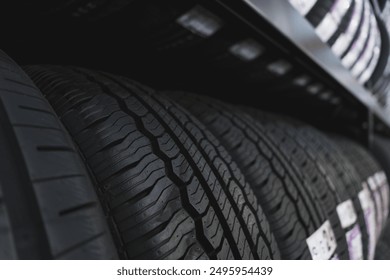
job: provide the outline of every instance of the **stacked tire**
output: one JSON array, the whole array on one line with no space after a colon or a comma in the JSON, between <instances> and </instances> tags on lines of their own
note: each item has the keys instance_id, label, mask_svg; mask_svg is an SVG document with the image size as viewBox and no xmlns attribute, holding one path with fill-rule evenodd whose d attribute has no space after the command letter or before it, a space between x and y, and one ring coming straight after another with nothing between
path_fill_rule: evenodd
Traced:
<instances>
[{"instance_id":1,"label":"stacked tire","mask_svg":"<svg viewBox=\"0 0 390 280\"><path fill-rule=\"evenodd\" d=\"M385 176L370 154L353 141L349 147L354 147L353 154L360 154L358 160L350 157L351 152L345 150L344 144L352 141L338 138L332 140L322 133L307 125L292 120L258 112L245 108L245 112L250 112L250 115L215 100L183 93L169 93L177 100L208 125L232 154L248 179L254 189L258 199L263 208L273 230L283 258L289 259L309 257L315 259L372 259L379 234L383 228L383 222L388 210L387 202L376 200L380 197L384 200L388 195L388 188ZM313 196L308 199L317 206L322 218L321 223L317 224L303 223L300 231L298 226L303 217L310 217L315 211L306 209L305 197L308 193ZM318 251L319 244L311 242L317 238L317 232L325 232L333 237L325 240L329 248L334 248L332 252ZM264 169L283 170L279 175L282 180L280 184L271 176L279 176L270 172L268 180L264 179ZM289 228L289 223L293 223L296 230L293 235ZM292 181L295 185L295 191L287 190ZM292 247L299 240L300 248ZM290 213L285 219L281 219L285 213ZM308 254L299 255L299 249ZM293 200L297 192L300 199ZM325 231L326 225L330 228L329 232ZM278 213L275 208L286 212ZM271 155L267 163L267 155ZM281 196L275 196L274 192Z\"/></svg>"},{"instance_id":2,"label":"stacked tire","mask_svg":"<svg viewBox=\"0 0 390 280\"><path fill-rule=\"evenodd\" d=\"M345 157L349 159L354 165L356 170L359 175L360 189L358 196L363 209L369 237L369 258L373 259L375 255L375 250L382 232L387 224L389 207L389 188L385 173L378 163L368 151L358 144L344 138L338 138L335 139L339 146L343 149Z\"/></svg>"},{"instance_id":3,"label":"stacked tire","mask_svg":"<svg viewBox=\"0 0 390 280\"><path fill-rule=\"evenodd\" d=\"M383 168L388 178L390 174L390 148L389 150L390 140L386 137L377 134L373 136L372 145L372 151L378 161ZM385 228L382 233L378 242L375 258L380 259L390 260L390 225L388 217L385 221Z\"/></svg>"},{"instance_id":4,"label":"stacked tire","mask_svg":"<svg viewBox=\"0 0 390 280\"><path fill-rule=\"evenodd\" d=\"M96 187L109 220L119 253L122 258L139 259L280 259L279 251L264 214L243 175L226 150L205 126L184 109L168 99L157 95L152 90L127 79L85 70L59 67L37 67L25 68L52 104L82 153L96 183Z\"/></svg>"},{"instance_id":5,"label":"stacked tire","mask_svg":"<svg viewBox=\"0 0 390 280\"><path fill-rule=\"evenodd\" d=\"M385 174L369 152L351 140L333 135L329 136L302 122L248 108L235 107L211 98L183 92L159 92L126 78L80 68L56 66L30 66L25 68L28 76L2 52L1 56L0 135L1 168L0 173L0 259L41 259L193 259L373 259L376 245L387 220L389 190Z\"/></svg>"},{"instance_id":6,"label":"stacked tire","mask_svg":"<svg viewBox=\"0 0 390 280\"><path fill-rule=\"evenodd\" d=\"M383 38L388 38L388 36L383 37L385 30L381 30L374 9L369 0L359 0L337 1L332 0L322 1L318 1L312 0L308 1L304 1L288 0L310 23L314 27L319 38L330 46L334 54L339 58L344 67L348 68L353 76L362 84L364 84L369 81L373 83L372 79L379 66L381 57L387 59L385 52L381 51L383 42Z\"/></svg>"},{"instance_id":7,"label":"stacked tire","mask_svg":"<svg viewBox=\"0 0 390 280\"><path fill-rule=\"evenodd\" d=\"M0 51L0 116L0 228L0 259L117 259L118 255L104 214L92 181L74 143L47 101L28 76L7 55Z\"/></svg>"}]
</instances>

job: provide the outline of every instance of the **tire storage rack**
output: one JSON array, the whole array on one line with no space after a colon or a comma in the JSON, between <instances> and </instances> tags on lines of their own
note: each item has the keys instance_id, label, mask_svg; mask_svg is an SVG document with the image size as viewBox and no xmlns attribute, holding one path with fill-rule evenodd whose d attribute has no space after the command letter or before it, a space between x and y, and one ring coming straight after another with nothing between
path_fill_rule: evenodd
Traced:
<instances>
[{"instance_id":1,"label":"tire storage rack","mask_svg":"<svg viewBox=\"0 0 390 280\"><path fill-rule=\"evenodd\" d=\"M390 108L389 102L390 79L390 2L382 0L165 0L83 0L29 1L11 1L1 20L19 19L23 24L15 26L16 32L5 32L2 49L22 66L23 70L4 53L0 53L0 160L1 166L0 177L0 259L381 259L389 259L390 240L388 223L389 191L386 176L390 176Z\"/></svg>"}]
</instances>

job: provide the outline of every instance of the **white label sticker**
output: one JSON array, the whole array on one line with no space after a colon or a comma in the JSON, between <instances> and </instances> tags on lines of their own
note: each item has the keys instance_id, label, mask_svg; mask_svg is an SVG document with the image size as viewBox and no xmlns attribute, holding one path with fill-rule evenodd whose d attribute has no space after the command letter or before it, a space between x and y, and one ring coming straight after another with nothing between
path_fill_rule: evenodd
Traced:
<instances>
[{"instance_id":1,"label":"white label sticker","mask_svg":"<svg viewBox=\"0 0 390 280\"><path fill-rule=\"evenodd\" d=\"M389 187L385 173L383 171L381 172L377 172L374 176L375 179L380 191L382 195L383 205L383 220L386 221L389 213Z\"/></svg>"},{"instance_id":2,"label":"white label sticker","mask_svg":"<svg viewBox=\"0 0 390 280\"><path fill-rule=\"evenodd\" d=\"M316 32L317 34L323 42L327 42L330 38L337 30L338 26L338 22L329 14L327 14L323 20L321 22L316 28Z\"/></svg>"},{"instance_id":3,"label":"white label sticker","mask_svg":"<svg viewBox=\"0 0 390 280\"><path fill-rule=\"evenodd\" d=\"M336 55L340 57L347 49L348 47L351 43L358 29L359 24L362 19L362 16L363 6L367 4L361 0L355 0L355 7L347 30L339 36L332 47L332 49Z\"/></svg>"},{"instance_id":4,"label":"white label sticker","mask_svg":"<svg viewBox=\"0 0 390 280\"><path fill-rule=\"evenodd\" d=\"M356 224L351 230L346 233L346 237L348 246L349 255L351 260L362 260L363 258L363 253L362 238L360 229L358 225Z\"/></svg>"},{"instance_id":5,"label":"white label sticker","mask_svg":"<svg viewBox=\"0 0 390 280\"><path fill-rule=\"evenodd\" d=\"M369 236L368 253L368 257L369 259L373 259L375 251L376 239L376 228L375 223L376 225L375 216L375 207L366 183L362 183L363 190L359 192L358 196L364 213L365 221L367 229L367 232Z\"/></svg>"},{"instance_id":6,"label":"white label sticker","mask_svg":"<svg viewBox=\"0 0 390 280\"><path fill-rule=\"evenodd\" d=\"M363 13L362 13L364 5L366 5L369 3L366 3L362 0L355 0L355 7L347 30L338 37L336 41L332 47L332 49L338 57L342 57L340 56L346 51L348 47L351 43L358 29L361 20L363 15Z\"/></svg>"},{"instance_id":7,"label":"white label sticker","mask_svg":"<svg viewBox=\"0 0 390 280\"><path fill-rule=\"evenodd\" d=\"M379 60L381 47L382 41L381 43L381 38L379 30L375 16L373 16L374 32L373 32L375 39L375 43L374 47L372 51L372 57L370 62L359 79L359 82L363 83L367 81L375 70L378 62Z\"/></svg>"},{"instance_id":8,"label":"white label sticker","mask_svg":"<svg viewBox=\"0 0 390 280\"><path fill-rule=\"evenodd\" d=\"M329 40L332 35L336 32L339 26L342 19L347 12L351 5L352 1L350 0L345 0L341 1L336 1L329 12L326 15L320 23L316 28L316 31L320 38L325 42Z\"/></svg>"},{"instance_id":9,"label":"white label sticker","mask_svg":"<svg viewBox=\"0 0 390 280\"><path fill-rule=\"evenodd\" d=\"M372 191L376 191L378 187L378 186L374 178L375 177L369 177L367 180L367 182L369 186Z\"/></svg>"},{"instance_id":10,"label":"white label sticker","mask_svg":"<svg viewBox=\"0 0 390 280\"><path fill-rule=\"evenodd\" d=\"M328 260L331 258L337 247L337 245L333 230L329 221L327 221L318 229L309 237L308 237L306 241L310 251L313 260Z\"/></svg>"},{"instance_id":11,"label":"white label sticker","mask_svg":"<svg viewBox=\"0 0 390 280\"><path fill-rule=\"evenodd\" d=\"M378 239L382 228L383 218L383 210L382 201L379 188L374 178L375 177L370 177L367 179L368 185L372 193L375 202L376 216L376 236Z\"/></svg>"},{"instance_id":12,"label":"white label sticker","mask_svg":"<svg viewBox=\"0 0 390 280\"><path fill-rule=\"evenodd\" d=\"M263 46L253 39L248 39L237 43L230 47L229 51L236 56L241 59L246 61L250 61L255 59L259 57L263 52L264 50Z\"/></svg>"},{"instance_id":13,"label":"white label sticker","mask_svg":"<svg viewBox=\"0 0 390 280\"><path fill-rule=\"evenodd\" d=\"M354 208L352 200L348 200L341 203L337 206L337 211L341 224L341 225L344 229L349 227L353 225L357 220L357 216Z\"/></svg>"},{"instance_id":14,"label":"white label sticker","mask_svg":"<svg viewBox=\"0 0 390 280\"><path fill-rule=\"evenodd\" d=\"M380 190L378 190L374 192L374 197L377 207L377 238L379 238L380 232L383 227L383 213L382 208L383 210L381 198L379 191Z\"/></svg>"},{"instance_id":15,"label":"white label sticker","mask_svg":"<svg viewBox=\"0 0 390 280\"><path fill-rule=\"evenodd\" d=\"M376 67L380 57L380 45L381 43L380 38L378 35L377 38L376 38L379 43L379 45L376 45L373 51L373 57L370 63L367 68L360 77L358 81L362 84L366 82L366 81L370 79Z\"/></svg>"},{"instance_id":16,"label":"white label sticker","mask_svg":"<svg viewBox=\"0 0 390 280\"><path fill-rule=\"evenodd\" d=\"M336 1L332 8L330 12L335 20L339 23L341 23L342 20L348 11L352 4L352 0L344 0L342 1Z\"/></svg>"},{"instance_id":17,"label":"white label sticker","mask_svg":"<svg viewBox=\"0 0 390 280\"><path fill-rule=\"evenodd\" d=\"M384 173L382 172L376 172L378 173L374 174L374 177L373 175L375 182L376 180L377 185L381 186L381 185L385 183L385 181L386 177L382 177L384 176Z\"/></svg>"},{"instance_id":18,"label":"white label sticker","mask_svg":"<svg viewBox=\"0 0 390 280\"><path fill-rule=\"evenodd\" d=\"M200 6L196 6L196 7L192 9L188 12L177 19L177 23L192 32L200 36L205 37L209 37L214 34L222 27L223 23L221 19L206 9Z\"/></svg>"},{"instance_id":19,"label":"white label sticker","mask_svg":"<svg viewBox=\"0 0 390 280\"><path fill-rule=\"evenodd\" d=\"M379 36L377 35L375 31L375 26L376 20L372 15L371 20L371 24L372 26L367 45L366 45L362 55L358 59L356 64L352 67L351 72L354 77L357 77L361 75L365 69L367 69L370 62L371 62L371 58L375 56L375 52L374 51L376 47L376 43Z\"/></svg>"},{"instance_id":20,"label":"white label sticker","mask_svg":"<svg viewBox=\"0 0 390 280\"><path fill-rule=\"evenodd\" d=\"M362 27L358 36L358 37L353 44L351 48L342 60L342 64L347 68L350 68L356 60L364 47L364 42L365 44L366 39L369 35L370 27L371 27L370 16L370 9L371 8L366 5L364 8L364 16L363 20Z\"/></svg>"}]
</instances>

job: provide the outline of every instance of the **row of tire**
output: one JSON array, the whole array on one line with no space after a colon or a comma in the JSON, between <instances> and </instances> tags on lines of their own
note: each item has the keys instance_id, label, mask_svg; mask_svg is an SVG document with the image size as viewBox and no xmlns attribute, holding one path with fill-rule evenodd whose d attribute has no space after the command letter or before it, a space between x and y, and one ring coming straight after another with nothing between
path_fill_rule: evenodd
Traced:
<instances>
[{"instance_id":1,"label":"row of tire","mask_svg":"<svg viewBox=\"0 0 390 280\"><path fill-rule=\"evenodd\" d=\"M53 66L31 66L23 68L29 76L2 52L0 58L0 258L43 259L344 259L373 259L378 239L387 221L389 188L383 171L368 151L358 144L341 136L327 135L301 122L250 108L233 106L210 98L183 92L157 92L130 79L80 68Z\"/></svg>"},{"instance_id":2,"label":"row of tire","mask_svg":"<svg viewBox=\"0 0 390 280\"><path fill-rule=\"evenodd\" d=\"M292 5L312 24L321 40L329 45L336 56L339 57L343 65L350 70L351 74L362 84L366 83L372 76L376 68L380 58L381 51L382 37L374 10L369 0L359 0L337 1L332 0L326 1L319 1L313 0L307 1L293 0L289 0Z\"/></svg>"}]
</instances>

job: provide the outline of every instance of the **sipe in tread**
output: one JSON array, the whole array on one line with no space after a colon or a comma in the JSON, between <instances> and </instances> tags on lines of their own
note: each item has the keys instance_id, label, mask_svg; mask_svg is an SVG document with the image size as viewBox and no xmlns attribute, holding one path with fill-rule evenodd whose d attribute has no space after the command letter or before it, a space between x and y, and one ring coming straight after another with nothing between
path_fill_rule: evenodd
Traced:
<instances>
[{"instance_id":1,"label":"sipe in tread","mask_svg":"<svg viewBox=\"0 0 390 280\"><path fill-rule=\"evenodd\" d=\"M383 170L371 153L359 144L347 138L339 136L334 136L334 139L341 149L344 155L354 167L358 175L360 184L358 186L359 191L363 190L363 184L367 187L370 193L372 202L375 207L375 221L376 219L375 232L370 233L375 235L373 238L373 244L370 244L368 250L370 254L369 258L374 258L374 248L381 233L387 222L388 208L388 196L389 192L387 179Z\"/></svg>"},{"instance_id":2,"label":"sipe in tread","mask_svg":"<svg viewBox=\"0 0 390 280\"><path fill-rule=\"evenodd\" d=\"M357 226L356 221L349 227L343 229L339 216L336 210L338 206L349 199L347 187L357 183L356 177L350 175L353 171L353 169L340 154L335 146L325 135L310 126L291 119L254 110L248 109L251 114L267 128L269 132L280 139L284 139L284 143L292 142L296 144L302 152L307 162L300 165L304 170L305 176L311 176L311 187L320 199L322 207L326 213L327 218L331 223L337 242L337 254L336 258L345 259L349 259L351 250L355 250L348 247L346 236L348 231ZM286 152L289 150L289 145L279 145L280 148ZM363 215L359 211L356 215ZM350 173L344 173L346 169ZM277 131L273 127L278 127ZM365 229L358 228L362 231Z\"/></svg>"},{"instance_id":3,"label":"sipe in tread","mask_svg":"<svg viewBox=\"0 0 390 280\"><path fill-rule=\"evenodd\" d=\"M184 106L200 119L216 136L231 154L248 180L265 212L275 236L284 259L308 259L312 257L306 243L306 239L310 236L324 223L329 211L325 210L320 206L328 206L323 201L323 192L328 197L326 178L317 170L315 161L305 154L305 148L289 138L288 134L280 127L271 123L264 126L261 121L257 122L255 119L233 107L214 99L181 92L168 92L167 94ZM341 245L338 252L341 257L346 257ZM343 238L340 234L338 242L342 245ZM316 189L322 190L319 194ZM315 185L315 191L311 188Z\"/></svg>"},{"instance_id":4,"label":"sipe in tread","mask_svg":"<svg viewBox=\"0 0 390 280\"><path fill-rule=\"evenodd\" d=\"M117 255L102 209L98 204L98 199L82 160L76 152L72 141L51 107L34 84L16 63L0 50L0 80L1 84L0 105L0 172L0 259L116 259ZM94 203L94 207L80 207L88 203ZM66 209L76 209L68 214Z\"/></svg>"},{"instance_id":5,"label":"sipe in tread","mask_svg":"<svg viewBox=\"0 0 390 280\"><path fill-rule=\"evenodd\" d=\"M239 169L225 150L206 128L184 109L168 99L155 95L153 91L128 79L82 69L45 66L28 66L28 72L50 101L78 145L95 177L99 194L107 214L111 219L111 227L115 233L118 251L122 257L132 259L279 259L279 252L264 215Z\"/></svg>"}]
</instances>

